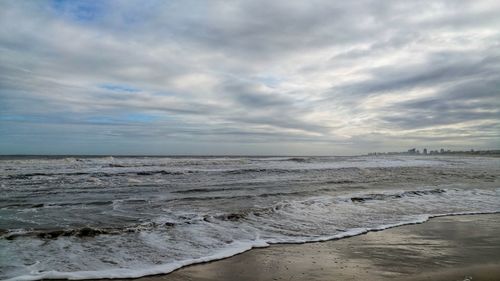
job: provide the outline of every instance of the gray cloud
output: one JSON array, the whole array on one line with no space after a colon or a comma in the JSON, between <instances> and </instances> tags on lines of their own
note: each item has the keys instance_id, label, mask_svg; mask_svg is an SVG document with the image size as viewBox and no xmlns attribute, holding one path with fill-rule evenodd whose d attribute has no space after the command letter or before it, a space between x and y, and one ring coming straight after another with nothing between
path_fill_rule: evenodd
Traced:
<instances>
[{"instance_id":1,"label":"gray cloud","mask_svg":"<svg viewBox=\"0 0 500 281\"><path fill-rule=\"evenodd\" d=\"M307 154L339 154L404 148L424 142L453 147L498 148L500 57L500 5L495 1L371 1L341 2L318 0L305 2L297 1L152 1L1 1L0 9L0 153L35 152L38 146L28 139L39 138L40 153L53 153L74 148L82 152L170 154L194 153ZM115 144L122 144L126 149L117 151Z\"/></svg>"}]
</instances>

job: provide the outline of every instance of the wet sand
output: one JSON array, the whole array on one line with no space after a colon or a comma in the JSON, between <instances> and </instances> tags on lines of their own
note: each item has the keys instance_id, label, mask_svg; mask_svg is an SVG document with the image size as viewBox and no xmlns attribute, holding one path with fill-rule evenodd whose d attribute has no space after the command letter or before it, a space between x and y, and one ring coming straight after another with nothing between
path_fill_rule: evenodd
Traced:
<instances>
[{"instance_id":1,"label":"wet sand","mask_svg":"<svg viewBox=\"0 0 500 281\"><path fill-rule=\"evenodd\" d=\"M291 245L276 245L266 248L255 249L227 259L182 268L170 274L147 277L136 279L143 281L178 281L183 280L198 281L219 280L226 281L285 280L401 280L500 281L500 214L480 215L456 216L436 218L422 224L404 226L344 239L325 242Z\"/></svg>"}]
</instances>

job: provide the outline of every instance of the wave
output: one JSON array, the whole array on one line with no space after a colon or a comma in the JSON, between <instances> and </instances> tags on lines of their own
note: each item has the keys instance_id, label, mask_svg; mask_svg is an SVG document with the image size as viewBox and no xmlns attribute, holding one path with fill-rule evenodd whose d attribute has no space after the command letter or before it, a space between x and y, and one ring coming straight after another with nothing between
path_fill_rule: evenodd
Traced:
<instances>
[{"instance_id":1,"label":"wave","mask_svg":"<svg viewBox=\"0 0 500 281\"><path fill-rule=\"evenodd\" d=\"M480 211L460 212L456 212L436 214L426 214L418 215L414 220L403 221L391 224L385 224L374 227L368 228L354 228L346 230L342 233L329 236L325 236L312 238L308 238L304 239L298 238L288 240L273 240L265 241L269 244L300 244L329 241L352 237L370 232L375 232L406 225L419 224L426 222L432 218L436 218L450 216L476 215L495 214L500 214L500 210L493 210L491 211Z\"/></svg>"},{"instance_id":2,"label":"wave","mask_svg":"<svg viewBox=\"0 0 500 281\"><path fill-rule=\"evenodd\" d=\"M39 172L35 173L28 173L8 175L3 178L8 179L12 179L29 180L35 177L71 176L81 176L104 177L109 177L129 175L145 176L158 175L184 175L196 173L214 173L232 175L236 175L252 173L284 173L301 171L297 169L292 170L288 169L259 168L248 168L246 169L216 170L194 170L172 171L161 169L163 170L153 170L137 171L117 172L67 172L51 173L53 172L43 173ZM122 167L128 167L127 165Z\"/></svg>"},{"instance_id":3,"label":"wave","mask_svg":"<svg viewBox=\"0 0 500 281\"><path fill-rule=\"evenodd\" d=\"M101 235L120 235L126 233L132 233L156 229L160 227L166 228L175 226L177 223L167 222L161 224L154 222L147 222L149 223L144 223L126 227L88 227L56 229L24 230L16 230L12 231L0 229L0 238L8 240L14 240L14 239L30 237L47 240L48 239L57 239L61 237L76 237L80 238L95 237ZM191 222L185 220L184 224L190 224Z\"/></svg>"},{"instance_id":4,"label":"wave","mask_svg":"<svg viewBox=\"0 0 500 281\"><path fill-rule=\"evenodd\" d=\"M187 169L183 170L167 170L163 169L157 170L138 170L130 171L90 172L42 172L13 174L4 176L2 177L6 179L14 179L28 180L34 177L72 176L86 176L86 175L94 177L108 177L130 175L147 176L160 174L163 175L185 175L197 173L204 173L226 175L235 175L257 173L275 173L275 174L304 172L319 171L339 171L344 172L348 171L353 172L357 171L358 172L363 170L356 167L347 167L331 168L319 167L317 168L249 168L229 169L207 170L200 169L200 170Z\"/></svg>"},{"instance_id":5,"label":"wave","mask_svg":"<svg viewBox=\"0 0 500 281\"><path fill-rule=\"evenodd\" d=\"M19 210L19 207L30 209L47 208L55 208L67 206L96 206L111 205L115 202L112 200L105 200L104 201L100 201L78 202L70 202L48 203L37 203L33 204L29 203L19 203L7 204L0 207L0 210L5 209L12 209L14 208ZM147 200L140 200L143 202L147 202ZM135 201L133 200L126 200L129 201Z\"/></svg>"},{"instance_id":6,"label":"wave","mask_svg":"<svg viewBox=\"0 0 500 281\"><path fill-rule=\"evenodd\" d=\"M287 161L301 163L308 163L312 162L317 158L313 157L289 157L291 158L287 158L279 160L280 161Z\"/></svg>"},{"instance_id":7,"label":"wave","mask_svg":"<svg viewBox=\"0 0 500 281\"><path fill-rule=\"evenodd\" d=\"M114 233L110 230L85 227L79 229L65 230L60 230L38 231L29 231L18 233L6 233L4 237L7 240L12 240L20 237L33 236L42 239L55 239L59 237L75 236L80 238L87 237L94 237L101 234L109 234Z\"/></svg>"},{"instance_id":8,"label":"wave","mask_svg":"<svg viewBox=\"0 0 500 281\"><path fill-rule=\"evenodd\" d=\"M208 262L226 258L245 252L253 248L266 247L270 245L263 241L254 241L252 242L232 242L229 247L212 255L199 258L189 259L153 266L148 268L136 269L117 268L99 271L84 271L68 272L50 271L39 274L31 275L24 275L8 279L6 281L34 280L53 279L66 279L73 280L96 279L100 279L107 278L111 279L120 278L136 278L145 276L170 273L170 272L189 265Z\"/></svg>"},{"instance_id":9,"label":"wave","mask_svg":"<svg viewBox=\"0 0 500 281\"><path fill-rule=\"evenodd\" d=\"M112 172L108 173L100 172L71 172L63 173L65 172L59 173L30 173L11 175L6 176L6 179L31 179L38 176L46 177L61 176L81 176L104 177L109 177L129 175L146 176L161 174L162 175L182 175L194 173L196 171L178 171L156 170L150 171L141 171L119 172Z\"/></svg>"},{"instance_id":10,"label":"wave","mask_svg":"<svg viewBox=\"0 0 500 281\"><path fill-rule=\"evenodd\" d=\"M419 196L445 193L447 191L444 189L432 189L428 190L422 190L406 191L395 193L389 193L369 194L365 196L353 197L349 198L352 202L361 203L368 201L375 200L398 199L399 198L411 196Z\"/></svg>"},{"instance_id":11,"label":"wave","mask_svg":"<svg viewBox=\"0 0 500 281\"><path fill-rule=\"evenodd\" d=\"M8 240L12 240L20 237L31 236L44 239L56 239L59 237L71 236L82 237L91 237L103 234L115 235L124 233L137 232L156 229L160 228L173 227L177 225L198 223L203 221L211 223L217 221L230 221L234 222L244 220L251 216L256 217L269 216L286 208L298 204L302 204L309 205L317 202L314 198L301 201L282 201L267 207L255 207L237 212L231 212L220 214L198 214L192 217L180 216L172 221L162 223L152 222L147 222L135 225L131 225L120 228L98 228L86 226L82 228L70 229L33 230L20 233L12 233L0 231L0 237ZM427 190L415 190L387 193L374 193L358 196L344 198L340 197L334 197L330 198L330 203L334 204L338 200L343 203L347 203L358 204L374 200L389 200L400 199L408 197L431 195L438 195L448 192L444 189L429 189ZM118 202L146 203L148 200L136 199L130 200L99 201L84 203L76 203L42 204L32 205L33 208L74 205L114 205ZM210 197L190 197L174 200L204 200L227 199L227 196L214 196ZM233 196L230 198L254 197L249 195L243 195L241 196ZM288 193L274 193L271 195L288 195ZM268 194L263 194L259 196L272 196Z\"/></svg>"},{"instance_id":12,"label":"wave","mask_svg":"<svg viewBox=\"0 0 500 281\"><path fill-rule=\"evenodd\" d=\"M216 188L194 188L190 189L178 190L170 191L170 193L179 194L185 194L204 193L215 192L228 191L245 190L249 190L249 188L247 187L218 187Z\"/></svg>"},{"instance_id":13,"label":"wave","mask_svg":"<svg viewBox=\"0 0 500 281\"><path fill-rule=\"evenodd\" d=\"M106 177L127 176L133 175L138 176L168 175L179 176L197 174L206 174L220 176L254 174L271 174L278 175L294 173L323 173L332 177L340 177L329 180L331 184L347 184L355 182L355 179L362 178L369 182L374 181L379 181L396 177L402 180L409 179L413 179L413 177L447 177L471 179L482 179L490 181L494 181L498 176L486 172L466 173L461 173L455 170L443 169L438 169L431 167L422 166L416 167L411 166L399 167L365 167L363 168L354 166L340 167L328 167L315 165L280 168L274 167L249 167L230 169L214 169L192 168L178 169L126 170L128 166L117 164L116 169L94 172L96 171L43 172L25 173L1 175L1 178L15 180L31 180L35 177L74 176Z\"/></svg>"},{"instance_id":14,"label":"wave","mask_svg":"<svg viewBox=\"0 0 500 281\"><path fill-rule=\"evenodd\" d=\"M83 271L65 272L52 270L41 273L34 273L15 277L5 280L8 281L33 280L54 279L67 279L74 280L97 279L134 278L162 274L167 274L185 266L213 261L220 260L237 255L255 248L267 247L273 244L299 244L337 240L356 236L372 232L380 231L405 225L420 224L436 217L466 215L489 214L500 213L500 211L492 211L490 212L463 212L436 214L427 214L416 216L412 219L390 224L384 224L369 228L352 228L331 236L314 237L305 239L273 240L258 239L251 241L235 241L228 244L226 248L220 250L213 254L198 258L186 259L139 269L123 268L112 268L103 270L91 271Z\"/></svg>"}]
</instances>

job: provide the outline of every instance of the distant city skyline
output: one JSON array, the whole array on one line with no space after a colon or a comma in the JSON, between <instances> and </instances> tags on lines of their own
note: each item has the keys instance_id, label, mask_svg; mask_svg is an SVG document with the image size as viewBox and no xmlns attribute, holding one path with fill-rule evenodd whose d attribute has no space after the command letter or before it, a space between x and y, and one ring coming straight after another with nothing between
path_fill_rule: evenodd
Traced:
<instances>
[{"instance_id":1,"label":"distant city skyline","mask_svg":"<svg viewBox=\"0 0 500 281\"><path fill-rule=\"evenodd\" d=\"M500 155L500 149L488 150L477 150L473 149L465 150L454 150L442 148L436 149L430 149L424 148L421 150L417 148L411 148L406 151L402 151L376 152L371 152L367 155L449 155L458 154L463 155L461 154L478 155Z\"/></svg>"},{"instance_id":2,"label":"distant city skyline","mask_svg":"<svg viewBox=\"0 0 500 281\"><path fill-rule=\"evenodd\" d=\"M405 151L417 144L454 150L483 150L500 149L500 1L328 1L324 0L310 1L77 1L58 0L24 1L0 0L0 154L141 155L356 155L379 151Z\"/></svg>"}]
</instances>

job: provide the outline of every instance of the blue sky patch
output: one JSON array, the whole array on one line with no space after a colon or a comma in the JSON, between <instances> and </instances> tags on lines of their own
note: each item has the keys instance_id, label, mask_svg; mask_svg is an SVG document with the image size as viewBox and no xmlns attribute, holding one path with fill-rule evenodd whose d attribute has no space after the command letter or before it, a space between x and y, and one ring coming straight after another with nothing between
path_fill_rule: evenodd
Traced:
<instances>
[{"instance_id":1,"label":"blue sky patch","mask_svg":"<svg viewBox=\"0 0 500 281\"><path fill-rule=\"evenodd\" d=\"M80 22L88 22L96 20L103 17L105 13L106 9L106 1L94 1L72 0L52 0L52 8L59 14L63 16L68 17L73 20Z\"/></svg>"},{"instance_id":2,"label":"blue sky patch","mask_svg":"<svg viewBox=\"0 0 500 281\"><path fill-rule=\"evenodd\" d=\"M125 92L132 93L139 92L140 90L136 88L127 85L111 84L101 84L99 87L103 89L120 92Z\"/></svg>"}]
</instances>

